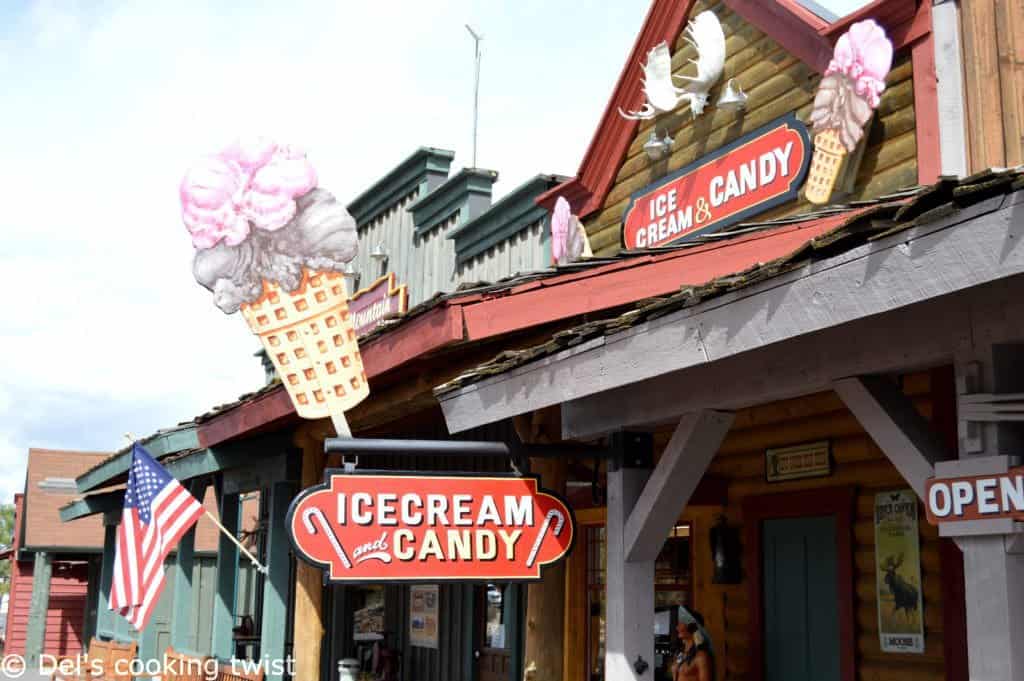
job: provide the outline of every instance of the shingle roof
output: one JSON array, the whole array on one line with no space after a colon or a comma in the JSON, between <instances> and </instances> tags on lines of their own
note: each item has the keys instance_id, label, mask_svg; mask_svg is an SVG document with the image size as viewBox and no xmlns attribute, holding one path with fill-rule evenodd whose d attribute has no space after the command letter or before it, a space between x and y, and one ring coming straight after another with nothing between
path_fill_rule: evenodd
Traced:
<instances>
[{"instance_id":1,"label":"shingle roof","mask_svg":"<svg viewBox=\"0 0 1024 681\"><path fill-rule=\"evenodd\" d=\"M436 388L435 393L440 395L451 392L488 377L500 374L600 336L607 336L693 305L710 298L754 284L815 261L830 257L887 235L932 222L996 195L1024 189L1024 166L1010 169L990 169L964 179L944 178L934 185L900 192L871 201L858 202L787 220L819 220L829 216L846 215L833 229L810 240L788 255L692 286L685 286L673 295L642 301L633 309L611 318L592 321L555 334L545 343L520 350L505 350L489 361ZM728 232L712 235L712 239L728 238L752 230L771 229L781 221L741 224Z\"/></svg>"}]
</instances>

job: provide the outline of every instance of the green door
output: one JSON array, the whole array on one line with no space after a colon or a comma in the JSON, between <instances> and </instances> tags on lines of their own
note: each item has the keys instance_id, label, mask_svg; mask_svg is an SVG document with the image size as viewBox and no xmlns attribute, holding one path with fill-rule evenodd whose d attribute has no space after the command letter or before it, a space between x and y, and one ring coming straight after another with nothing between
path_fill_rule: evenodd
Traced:
<instances>
[{"instance_id":1,"label":"green door","mask_svg":"<svg viewBox=\"0 0 1024 681\"><path fill-rule=\"evenodd\" d=\"M837 577L836 523L833 516L767 520L763 522L764 653L766 681L840 681L840 652Z\"/></svg>"}]
</instances>

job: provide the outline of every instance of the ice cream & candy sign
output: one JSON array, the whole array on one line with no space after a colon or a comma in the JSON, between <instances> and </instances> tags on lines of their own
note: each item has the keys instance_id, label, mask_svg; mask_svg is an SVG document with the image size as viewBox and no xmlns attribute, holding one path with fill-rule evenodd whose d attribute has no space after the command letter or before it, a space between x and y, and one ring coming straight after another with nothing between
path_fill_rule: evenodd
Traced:
<instances>
[{"instance_id":1,"label":"ice cream & candy sign","mask_svg":"<svg viewBox=\"0 0 1024 681\"><path fill-rule=\"evenodd\" d=\"M812 152L809 135L804 125L793 115L787 115L740 138L726 146L634 193L623 217L623 241L626 249L649 248L684 240L731 225L796 198L807 172Z\"/></svg>"},{"instance_id":2,"label":"ice cream & candy sign","mask_svg":"<svg viewBox=\"0 0 1024 681\"><path fill-rule=\"evenodd\" d=\"M540 488L535 477L365 473L341 473L329 470L324 484L305 490L293 501L285 524L298 557L325 570L325 582L433 582L440 581L539 580L542 567L563 559L571 550L575 532L573 515L563 500Z\"/></svg>"}]
</instances>

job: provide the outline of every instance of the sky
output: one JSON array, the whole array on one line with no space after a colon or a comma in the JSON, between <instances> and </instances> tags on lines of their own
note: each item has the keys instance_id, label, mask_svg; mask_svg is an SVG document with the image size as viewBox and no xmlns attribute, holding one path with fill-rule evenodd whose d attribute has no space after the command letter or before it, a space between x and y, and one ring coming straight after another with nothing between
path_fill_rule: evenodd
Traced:
<instances>
[{"instance_id":1,"label":"sky","mask_svg":"<svg viewBox=\"0 0 1024 681\"><path fill-rule=\"evenodd\" d=\"M447 0L373 2L344 0L257 2L7 0L0 7L0 282L6 295L0 333L0 502L9 502L23 487L28 447L111 451L126 444L125 433L140 437L190 418L262 385L263 371L253 354L260 346L239 316L224 316L191 277L192 246L180 219L177 186L188 164L240 135L261 134L306 148L324 186L346 203L423 144L456 151L453 171L471 162L473 47L465 22L483 34L478 165L500 172L495 199L539 172L574 175L646 13L648 0Z\"/></svg>"}]
</instances>

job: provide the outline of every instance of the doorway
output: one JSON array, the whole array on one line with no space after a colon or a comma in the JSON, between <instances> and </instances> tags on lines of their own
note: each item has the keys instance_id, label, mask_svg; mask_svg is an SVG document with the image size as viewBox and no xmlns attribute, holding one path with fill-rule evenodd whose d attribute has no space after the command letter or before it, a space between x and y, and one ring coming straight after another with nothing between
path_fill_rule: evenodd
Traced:
<instances>
[{"instance_id":1,"label":"doorway","mask_svg":"<svg viewBox=\"0 0 1024 681\"><path fill-rule=\"evenodd\" d=\"M840 681L838 602L836 596L836 522L833 516L773 519L764 520L762 531L762 548L764 619L764 657L765 681Z\"/></svg>"},{"instance_id":2,"label":"doorway","mask_svg":"<svg viewBox=\"0 0 1024 681\"><path fill-rule=\"evenodd\" d=\"M514 606L511 591L512 585L490 583L477 588L477 646L475 654L477 670L476 681L507 681L511 680L512 648L515 637L511 629L515 624L515 617L511 616L511 610Z\"/></svg>"},{"instance_id":3,"label":"doorway","mask_svg":"<svg viewBox=\"0 0 1024 681\"><path fill-rule=\"evenodd\" d=\"M833 488L752 497L744 500L743 513L747 551L745 556L750 602L751 678L760 681L854 681L854 656L852 521L854 490L847 487Z\"/></svg>"}]
</instances>

